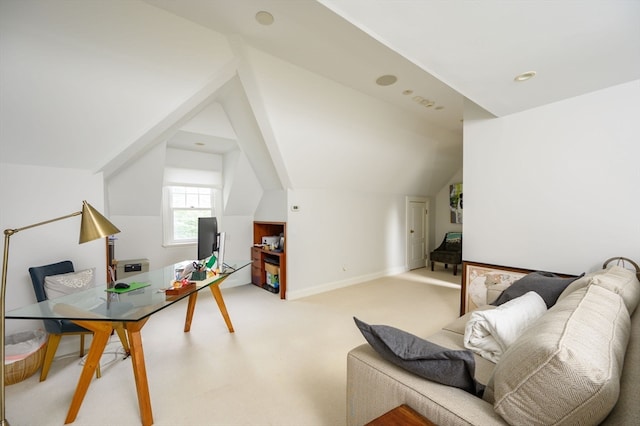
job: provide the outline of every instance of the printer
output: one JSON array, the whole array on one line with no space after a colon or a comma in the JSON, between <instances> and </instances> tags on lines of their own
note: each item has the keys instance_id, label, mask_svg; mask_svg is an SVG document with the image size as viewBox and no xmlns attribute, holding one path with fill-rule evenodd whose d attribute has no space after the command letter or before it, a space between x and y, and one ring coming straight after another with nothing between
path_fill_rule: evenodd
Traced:
<instances>
[{"instance_id":1,"label":"printer","mask_svg":"<svg viewBox=\"0 0 640 426\"><path fill-rule=\"evenodd\" d=\"M263 236L262 239L262 244L268 246L278 248L280 240L280 236Z\"/></svg>"}]
</instances>

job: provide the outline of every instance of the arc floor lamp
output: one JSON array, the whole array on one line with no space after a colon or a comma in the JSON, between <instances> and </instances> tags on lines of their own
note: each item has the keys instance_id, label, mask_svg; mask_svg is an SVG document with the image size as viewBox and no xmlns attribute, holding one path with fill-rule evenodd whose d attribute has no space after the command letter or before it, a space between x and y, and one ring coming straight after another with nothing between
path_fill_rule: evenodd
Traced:
<instances>
[{"instance_id":1,"label":"arc floor lamp","mask_svg":"<svg viewBox=\"0 0 640 426\"><path fill-rule=\"evenodd\" d=\"M5 413L5 306L6 284L10 237L15 234L21 231L80 215L82 215L80 229L79 244L106 237L120 232L120 230L116 227L94 208L84 200L82 210L71 214L16 229L4 229L4 248L2 272L0 291L0 328L0 359L2 363L0 370L0 426L9 426Z\"/></svg>"}]
</instances>

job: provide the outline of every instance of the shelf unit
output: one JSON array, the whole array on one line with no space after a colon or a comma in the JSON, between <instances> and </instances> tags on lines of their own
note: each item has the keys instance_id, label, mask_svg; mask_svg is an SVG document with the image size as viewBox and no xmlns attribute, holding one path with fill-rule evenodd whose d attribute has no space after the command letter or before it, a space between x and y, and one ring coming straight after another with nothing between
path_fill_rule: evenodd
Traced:
<instances>
[{"instance_id":1,"label":"shelf unit","mask_svg":"<svg viewBox=\"0 0 640 426\"><path fill-rule=\"evenodd\" d=\"M261 244L263 236L278 236L282 234L284 236L285 246L282 252L276 252L254 246L251 249L252 269L251 271L252 283L262 288L268 288L266 285L266 277L265 262L270 263L277 263L280 269L279 278L279 291L281 299L286 299L286 222L275 222L255 221L253 224L253 244Z\"/></svg>"}]
</instances>

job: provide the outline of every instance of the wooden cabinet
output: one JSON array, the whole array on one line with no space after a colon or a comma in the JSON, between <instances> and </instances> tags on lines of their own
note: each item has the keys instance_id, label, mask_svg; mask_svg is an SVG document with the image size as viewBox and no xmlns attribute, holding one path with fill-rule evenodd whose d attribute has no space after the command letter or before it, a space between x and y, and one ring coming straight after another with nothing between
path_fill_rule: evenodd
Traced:
<instances>
[{"instance_id":1,"label":"wooden cabinet","mask_svg":"<svg viewBox=\"0 0 640 426\"><path fill-rule=\"evenodd\" d=\"M282 251L275 251L261 246L263 237L278 236L283 236L286 245L286 222L271 222L255 221L253 227L253 241L254 245L251 249L251 257L252 261L251 270L252 283L263 288L269 288L266 285L267 277L265 263L277 265L279 269L279 291L281 300L286 298L286 251L285 247L281 247Z\"/></svg>"},{"instance_id":2,"label":"wooden cabinet","mask_svg":"<svg viewBox=\"0 0 640 426\"><path fill-rule=\"evenodd\" d=\"M263 276L265 273L263 265L262 249L257 247L252 247L251 252L251 258L252 262L251 269L251 279L253 284L260 285L264 282Z\"/></svg>"}]
</instances>

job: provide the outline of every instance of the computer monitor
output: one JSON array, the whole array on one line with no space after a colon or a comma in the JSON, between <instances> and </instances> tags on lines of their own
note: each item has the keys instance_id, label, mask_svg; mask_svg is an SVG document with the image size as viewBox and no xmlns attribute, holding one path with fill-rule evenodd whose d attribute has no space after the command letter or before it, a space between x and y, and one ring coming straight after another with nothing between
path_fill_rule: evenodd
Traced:
<instances>
[{"instance_id":1,"label":"computer monitor","mask_svg":"<svg viewBox=\"0 0 640 426\"><path fill-rule=\"evenodd\" d=\"M218 229L216 217L203 217L198 219L198 247L197 260L203 260L211 256L212 253L218 251Z\"/></svg>"}]
</instances>

